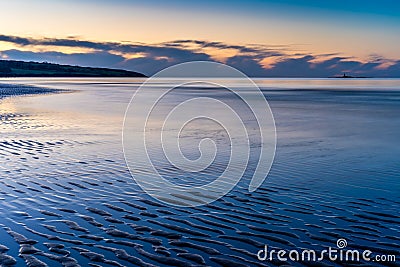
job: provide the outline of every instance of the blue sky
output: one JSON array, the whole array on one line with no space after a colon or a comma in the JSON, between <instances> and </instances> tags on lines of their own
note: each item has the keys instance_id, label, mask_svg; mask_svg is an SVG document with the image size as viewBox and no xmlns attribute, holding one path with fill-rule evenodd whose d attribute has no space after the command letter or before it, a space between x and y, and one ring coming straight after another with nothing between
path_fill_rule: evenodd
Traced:
<instances>
[{"instance_id":1,"label":"blue sky","mask_svg":"<svg viewBox=\"0 0 400 267\"><path fill-rule=\"evenodd\" d=\"M150 75L162 67L181 62L198 59L218 61L233 64L251 76L284 76L290 74L296 76L334 75L333 71L354 73L358 75L377 76L399 76L398 67L400 56L400 3L396 1L307 1L303 0L265 1L258 0L246 1L185 1L181 0L163 1L158 0L142 1L123 0L109 1L85 1L15 0L2 2L2 9L7 10L0 18L2 28L0 42L0 56L5 59L35 60L82 65L135 69ZM17 42L18 38L30 39L27 43ZM61 44L66 39L75 41ZM92 44L85 46L83 40ZM296 69L285 70L289 66Z\"/></svg>"}]
</instances>

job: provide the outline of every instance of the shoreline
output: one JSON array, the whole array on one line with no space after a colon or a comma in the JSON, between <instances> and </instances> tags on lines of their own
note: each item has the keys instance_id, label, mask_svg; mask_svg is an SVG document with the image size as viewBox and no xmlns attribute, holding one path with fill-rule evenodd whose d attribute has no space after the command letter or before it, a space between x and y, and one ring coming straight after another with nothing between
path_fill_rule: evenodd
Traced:
<instances>
[{"instance_id":1,"label":"shoreline","mask_svg":"<svg viewBox=\"0 0 400 267\"><path fill-rule=\"evenodd\" d=\"M17 84L8 84L0 83L0 100L9 97L23 96L34 95L44 94L57 93L65 90L58 89L54 89L42 87L38 87L29 85Z\"/></svg>"}]
</instances>

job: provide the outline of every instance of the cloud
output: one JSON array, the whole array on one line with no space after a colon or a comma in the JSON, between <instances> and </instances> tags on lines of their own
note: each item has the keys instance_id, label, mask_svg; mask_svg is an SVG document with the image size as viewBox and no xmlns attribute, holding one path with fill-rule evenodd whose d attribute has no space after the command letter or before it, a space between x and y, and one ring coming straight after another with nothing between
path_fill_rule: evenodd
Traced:
<instances>
[{"instance_id":1,"label":"cloud","mask_svg":"<svg viewBox=\"0 0 400 267\"><path fill-rule=\"evenodd\" d=\"M260 77L266 76L266 71L257 60L250 56L236 56L229 58L226 63L231 66L236 68L244 73L248 75L251 73L251 76Z\"/></svg>"},{"instance_id":2,"label":"cloud","mask_svg":"<svg viewBox=\"0 0 400 267\"><path fill-rule=\"evenodd\" d=\"M0 52L0 55L8 59L28 61L35 61L42 62L44 61L52 63L58 63L72 65L76 65L92 67L116 66L119 63L124 60L124 57L117 55L105 52L81 53L66 54L59 52L40 52L22 51L13 49Z\"/></svg>"},{"instance_id":3,"label":"cloud","mask_svg":"<svg viewBox=\"0 0 400 267\"><path fill-rule=\"evenodd\" d=\"M242 45L234 45L221 42L201 40L176 40L155 44L108 42L98 42L68 38L36 38L0 35L0 42L5 42L13 45L15 49L0 51L0 57L9 59L35 61L45 61L57 63L87 66L121 68L137 71L151 75L164 68L178 63L196 60L221 60L230 65L253 77L328 77L336 75L340 75L344 72L356 76L383 77L400 77L400 60L392 60L373 53L366 62L354 58L344 57L338 53L334 53L317 55L309 53L295 53L291 46L281 45L260 45L256 44ZM71 48L78 48L89 49L89 52L69 53L63 51ZM219 53L226 56L219 58L214 55ZM60 48L55 51L55 47Z\"/></svg>"},{"instance_id":4,"label":"cloud","mask_svg":"<svg viewBox=\"0 0 400 267\"><path fill-rule=\"evenodd\" d=\"M189 61L208 61L212 60L210 56L204 53L196 53L189 51L176 49L172 50L164 49L155 49L147 52L145 57L135 58L126 60L118 64L118 68L119 67L132 70L138 70L141 72L148 74L153 74L163 69L172 65Z\"/></svg>"}]
</instances>

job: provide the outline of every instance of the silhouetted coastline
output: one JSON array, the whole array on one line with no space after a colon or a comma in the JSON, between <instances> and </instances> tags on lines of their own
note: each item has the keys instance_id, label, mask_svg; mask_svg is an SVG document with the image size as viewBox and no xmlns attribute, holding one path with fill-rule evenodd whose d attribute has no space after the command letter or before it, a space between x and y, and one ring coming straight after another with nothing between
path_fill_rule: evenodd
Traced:
<instances>
[{"instance_id":1,"label":"silhouetted coastline","mask_svg":"<svg viewBox=\"0 0 400 267\"><path fill-rule=\"evenodd\" d=\"M10 60L0 60L0 77L148 77L143 74L138 72L116 69L78 66L54 64L55 63L39 62L30 62Z\"/></svg>"}]
</instances>

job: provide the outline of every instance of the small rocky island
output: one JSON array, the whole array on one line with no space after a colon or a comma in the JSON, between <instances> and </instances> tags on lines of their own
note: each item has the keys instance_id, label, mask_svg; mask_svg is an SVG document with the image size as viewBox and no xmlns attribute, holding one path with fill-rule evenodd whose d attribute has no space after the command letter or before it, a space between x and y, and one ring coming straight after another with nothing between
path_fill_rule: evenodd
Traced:
<instances>
[{"instance_id":1,"label":"small rocky island","mask_svg":"<svg viewBox=\"0 0 400 267\"><path fill-rule=\"evenodd\" d=\"M329 77L332 78L338 78L345 79L360 78L368 78L370 77L360 76L352 76L345 73L342 74L344 75Z\"/></svg>"}]
</instances>

